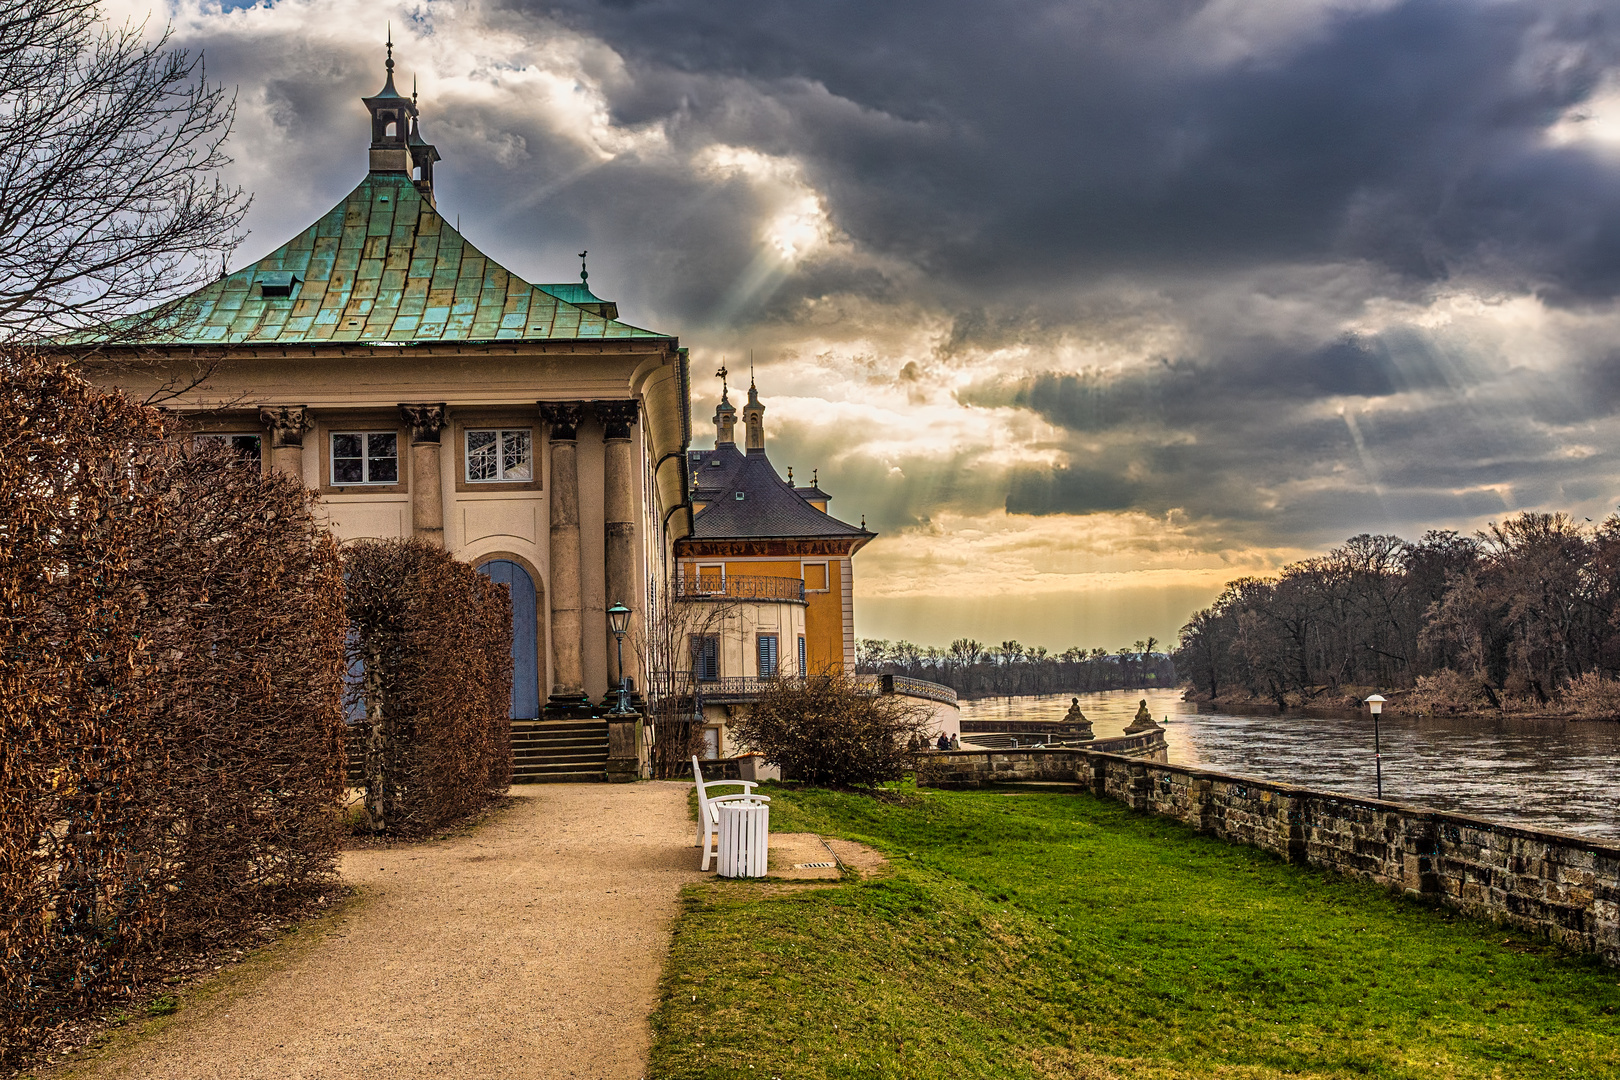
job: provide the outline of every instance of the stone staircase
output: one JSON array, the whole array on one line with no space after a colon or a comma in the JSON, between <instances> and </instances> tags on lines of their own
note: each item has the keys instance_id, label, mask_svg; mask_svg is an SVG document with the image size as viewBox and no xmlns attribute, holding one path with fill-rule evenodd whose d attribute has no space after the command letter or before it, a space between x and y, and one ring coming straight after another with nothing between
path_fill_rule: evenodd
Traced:
<instances>
[{"instance_id":1,"label":"stone staircase","mask_svg":"<svg viewBox=\"0 0 1620 1080\"><path fill-rule=\"evenodd\" d=\"M513 784L580 782L606 782L606 766L608 755L607 723L599 720L578 721L512 721L513 772Z\"/></svg>"}]
</instances>

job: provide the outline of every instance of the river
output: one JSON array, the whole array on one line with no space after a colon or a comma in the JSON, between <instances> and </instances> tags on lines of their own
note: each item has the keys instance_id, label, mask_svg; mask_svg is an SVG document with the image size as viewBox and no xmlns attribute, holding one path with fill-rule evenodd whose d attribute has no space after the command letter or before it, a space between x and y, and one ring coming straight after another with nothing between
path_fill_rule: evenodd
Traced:
<instances>
[{"instance_id":1,"label":"river","mask_svg":"<svg viewBox=\"0 0 1620 1080\"><path fill-rule=\"evenodd\" d=\"M1608 840L1620 840L1620 723L1532 720L1386 717L1380 718L1384 795L1389 801ZM1098 738L1120 735L1144 697L1165 728L1171 762L1325 790L1372 797L1376 792L1372 721L1368 715L1325 718L1290 715L1240 716L1204 709L1181 700L1179 691L1151 690L1080 694L1080 703ZM1073 694L962 701L962 719L983 721L1055 721L1064 717Z\"/></svg>"}]
</instances>

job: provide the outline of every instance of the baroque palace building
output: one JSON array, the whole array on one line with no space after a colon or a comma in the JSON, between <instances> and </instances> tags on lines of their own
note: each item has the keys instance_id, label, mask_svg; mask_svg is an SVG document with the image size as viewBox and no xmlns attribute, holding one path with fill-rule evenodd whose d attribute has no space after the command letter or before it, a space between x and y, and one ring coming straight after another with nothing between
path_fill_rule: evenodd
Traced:
<instances>
[{"instance_id":1,"label":"baroque palace building","mask_svg":"<svg viewBox=\"0 0 1620 1080\"><path fill-rule=\"evenodd\" d=\"M671 574L675 545L692 531L685 456L691 433L687 356L675 337L622 322L615 304L591 293L583 266L578 283L530 284L474 247L435 208L433 172L440 155L422 136L417 101L396 91L391 43L384 87L363 102L370 115L369 170L356 187L319 220L266 256L146 315L58 342L95 377L144 398L156 393L189 419L198 438L218 438L318 491L331 528L339 539L417 537L442 546L511 588L514 610L514 719L597 715L619 676L605 608L618 601L633 609L632 641L639 640ZM643 652L625 649L626 672L640 687Z\"/></svg>"}]
</instances>

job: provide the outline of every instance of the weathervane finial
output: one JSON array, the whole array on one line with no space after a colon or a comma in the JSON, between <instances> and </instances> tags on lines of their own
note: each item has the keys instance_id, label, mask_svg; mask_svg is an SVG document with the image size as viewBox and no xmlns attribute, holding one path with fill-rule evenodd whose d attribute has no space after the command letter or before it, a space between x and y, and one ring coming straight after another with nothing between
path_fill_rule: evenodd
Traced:
<instances>
[{"instance_id":1,"label":"weathervane finial","mask_svg":"<svg viewBox=\"0 0 1620 1080\"><path fill-rule=\"evenodd\" d=\"M386 69L391 79L395 66L392 54L391 24L391 19L387 24L386 46L387 48Z\"/></svg>"},{"instance_id":2,"label":"weathervane finial","mask_svg":"<svg viewBox=\"0 0 1620 1080\"><path fill-rule=\"evenodd\" d=\"M581 266L580 277L582 285L588 284L588 273L586 259L588 253L588 249L580 251L579 256L581 259Z\"/></svg>"},{"instance_id":3,"label":"weathervane finial","mask_svg":"<svg viewBox=\"0 0 1620 1080\"><path fill-rule=\"evenodd\" d=\"M722 400L726 399L728 395L727 377L729 373L725 365L724 358L722 358L722 366L716 371L716 376L722 380Z\"/></svg>"}]
</instances>

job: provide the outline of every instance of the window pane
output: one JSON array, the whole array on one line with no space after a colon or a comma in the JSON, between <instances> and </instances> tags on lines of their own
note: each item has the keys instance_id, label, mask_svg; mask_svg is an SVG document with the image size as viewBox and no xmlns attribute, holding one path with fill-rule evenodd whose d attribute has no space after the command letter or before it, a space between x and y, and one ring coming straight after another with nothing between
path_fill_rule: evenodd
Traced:
<instances>
[{"instance_id":1,"label":"window pane","mask_svg":"<svg viewBox=\"0 0 1620 1080\"><path fill-rule=\"evenodd\" d=\"M775 675L777 670L777 646L778 640L775 635L759 635L758 640L758 668L760 677L767 677Z\"/></svg>"},{"instance_id":2,"label":"window pane","mask_svg":"<svg viewBox=\"0 0 1620 1080\"><path fill-rule=\"evenodd\" d=\"M498 474L497 459L497 433L493 431L467 431L467 473L469 481L487 481L496 479Z\"/></svg>"},{"instance_id":3,"label":"window pane","mask_svg":"<svg viewBox=\"0 0 1620 1080\"><path fill-rule=\"evenodd\" d=\"M396 454L397 436L392 433L367 435L367 454L368 458L367 479L369 483L393 483L398 481L398 464Z\"/></svg>"},{"instance_id":4,"label":"window pane","mask_svg":"<svg viewBox=\"0 0 1620 1080\"><path fill-rule=\"evenodd\" d=\"M334 433L331 438L332 452L332 483L336 485L359 483L364 483L364 464L362 456L363 438L358 434L346 434Z\"/></svg>"},{"instance_id":5,"label":"window pane","mask_svg":"<svg viewBox=\"0 0 1620 1080\"><path fill-rule=\"evenodd\" d=\"M502 479L514 481L527 481L532 479L531 450L531 433L527 430L514 430L501 432L502 452Z\"/></svg>"},{"instance_id":6,"label":"window pane","mask_svg":"<svg viewBox=\"0 0 1620 1080\"><path fill-rule=\"evenodd\" d=\"M246 434L229 436L231 448L244 455L256 460L260 457L261 439L260 435Z\"/></svg>"}]
</instances>

